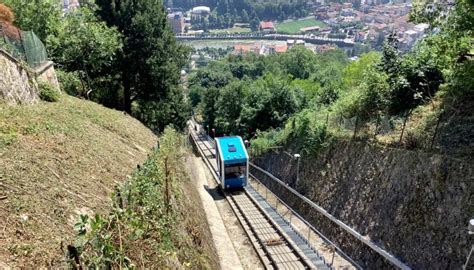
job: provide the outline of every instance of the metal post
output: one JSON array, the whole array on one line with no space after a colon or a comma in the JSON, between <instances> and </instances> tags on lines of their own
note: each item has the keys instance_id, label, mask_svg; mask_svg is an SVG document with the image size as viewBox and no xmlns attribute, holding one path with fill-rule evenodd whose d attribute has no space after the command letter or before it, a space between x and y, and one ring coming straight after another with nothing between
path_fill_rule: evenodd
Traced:
<instances>
[{"instance_id":1,"label":"metal post","mask_svg":"<svg viewBox=\"0 0 474 270\"><path fill-rule=\"evenodd\" d=\"M466 270L470 260L470 258L474 249L474 245L472 245L471 249L467 258L466 263L462 266L462 270Z\"/></svg>"},{"instance_id":2,"label":"metal post","mask_svg":"<svg viewBox=\"0 0 474 270\"><path fill-rule=\"evenodd\" d=\"M294 157L297 161L297 168L296 179L296 183L299 183L299 176L300 160L300 156L301 158L300 154L294 154Z\"/></svg>"},{"instance_id":3,"label":"metal post","mask_svg":"<svg viewBox=\"0 0 474 270\"><path fill-rule=\"evenodd\" d=\"M332 255L331 266L332 266L334 262L335 254L336 249L333 247L332 251L333 251Z\"/></svg>"},{"instance_id":4,"label":"metal post","mask_svg":"<svg viewBox=\"0 0 474 270\"><path fill-rule=\"evenodd\" d=\"M310 241L311 229L308 225L308 236L307 240L309 245L311 245Z\"/></svg>"},{"instance_id":5,"label":"metal post","mask_svg":"<svg viewBox=\"0 0 474 270\"><path fill-rule=\"evenodd\" d=\"M6 46L7 43L6 36L4 31L3 24L0 23L0 28L2 32L2 33L3 38Z\"/></svg>"},{"instance_id":6,"label":"metal post","mask_svg":"<svg viewBox=\"0 0 474 270\"><path fill-rule=\"evenodd\" d=\"M472 244L471 249L468 255L465 263L462 267L462 270L466 270L470 260L470 258L472 254L474 249L474 244L473 246ZM468 231L468 235L474 235L474 219L470 219L472 220L469 220Z\"/></svg>"},{"instance_id":7,"label":"metal post","mask_svg":"<svg viewBox=\"0 0 474 270\"><path fill-rule=\"evenodd\" d=\"M22 47L23 52L25 59L26 62L31 65L30 61L29 60L28 55L26 51L26 49L23 38L22 33L18 28L18 34L20 39L20 43Z\"/></svg>"},{"instance_id":8,"label":"metal post","mask_svg":"<svg viewBox=\"0 0 474 270\"><path fill-rule=\"evenodd\" d=\"M297 164L297 184L299 181L299 170L300 164L300 160L298 157Z\"/></svg>"}]
</instances>

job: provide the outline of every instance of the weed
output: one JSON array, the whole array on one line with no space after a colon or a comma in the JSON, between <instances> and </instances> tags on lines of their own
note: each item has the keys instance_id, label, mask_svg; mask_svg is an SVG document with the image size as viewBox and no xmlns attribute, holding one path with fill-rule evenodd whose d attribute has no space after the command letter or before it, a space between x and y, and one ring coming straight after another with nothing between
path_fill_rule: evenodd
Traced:
<instances>
[{"instance_id":1,"label":"weed","mask_svg":"<svg viewBox=\"0 0 474 270\"><path fill-rule=\"evenodd\" d=\"M68 94L74 96L81 96L85 94L80 79L80 75L76 72L68 72L60 70L57 70L58 81L59 81L62 91L63 91Z\"/></svg>"},{"instance_id":2,"label":"weed","mask_svg":"<svg viewBox=\"0 0 474 270\"><path fill-rule=\"evenodd\" d=\"M49 102L56 102L58 101L60 97L60 93L49 83L47 83L43 82L39 84L39 95L40 99Z\"/></svg>"},{"instance_id":3,"label":"weed","mask_svg":"<svg viewBox=\"0 0 474 270\"><path fill-rule=\"evenodd\" d=\"M167 128L160 140L160 144L143 164L138 167L128 181L121 187L116 187L113 197L113 210L107 215L96 215L93 219L83 215L75 225L76 235L76 248L80 253L80 263L87 268L99 268L105 266L109 268L132 268L142 264L159 265L163 268L171 268L169 264L176 265L176 263L190 265L188 261L200 261L195 258L189 258L190 254L180 243L181 239L189 238L191 243L201 243L199 231L193 231L193 234L180 235L181 226L178 205L180 204L181 192L177 182L186 178L183 162L182 136L172 128ZM147 251L147 258L143 261L142 251Z\"/></svg>"},{"instance_id":4,"label":"weed","mask_svg":"<svg viewBox=\"0 0 474 270\"><path fill-rule=\"evenodd\" d=\"M0 146L7 146L13 143L17 138L17 133L14 129L11 129L7 130L0 130Z\"/></svg>"},{"instance_id":5,"label":"weed","mask_svg":"<svg viewBox=\"0 0 474 270\"><path fill-rule=\"evenodd\" d=\"M41 129L40 125L37 123L30 123L26 126L25 130L25 134L36 134L40 133Z\"/></svg>"}]
</instances>

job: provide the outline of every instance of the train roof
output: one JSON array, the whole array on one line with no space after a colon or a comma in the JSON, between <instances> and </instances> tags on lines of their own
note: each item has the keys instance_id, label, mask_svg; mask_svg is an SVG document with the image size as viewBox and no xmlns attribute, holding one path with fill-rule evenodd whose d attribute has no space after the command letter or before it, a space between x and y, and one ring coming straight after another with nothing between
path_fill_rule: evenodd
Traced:
<instances>
[{"instance_id":1,"label":"train roof","mask_svg":"<svg viewBox=\"0 0 474 270\"><path fill-rule=\"evenodd\" d=\"M241 137L237 136L233 136L231 137L222 137L216 138L216 142L219 147L219 154L224 162L225 163L233 163L244 162L248 160L248 155L243 141Z\"/></svg>"}]
</instances>

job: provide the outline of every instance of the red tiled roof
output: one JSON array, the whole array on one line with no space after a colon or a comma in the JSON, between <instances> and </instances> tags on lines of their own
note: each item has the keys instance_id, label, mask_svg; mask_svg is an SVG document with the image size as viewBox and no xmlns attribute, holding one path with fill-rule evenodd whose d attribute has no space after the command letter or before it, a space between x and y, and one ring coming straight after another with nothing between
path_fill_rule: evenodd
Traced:
<instances>
[{"instance_id":1,"label":"red tiled roof","mask_svg":"<svg viewBox=\"0 0 474 270\"><path fill-rule=\"evenodd\" d=\"M288 47L286 45L284 46L278 46L275 48L275 52L279 53L283 53L287 52Z\"/></svg>"},{"instance_id":2,"label":"red tiled roof","mask_svg":"<svg viewBox=\"0 0 474 270\"><path fill-rule=\"evenodd\" d=\"M239 44L234 46L234 50L238 52L249 52L250 50L250 46L248 45L241 45Z\"/></svg>"},{"instance_id":3,"label":"red tiled roof","mask_svg":"<svg viewBox=\"0 0 474 270\"><path fill-rule=\"evenodd\" d=\"M274 25L273 22L268 22L262 21L260 24L260 28L265 29L274 29Z\"/></svg>"}]
</instances>

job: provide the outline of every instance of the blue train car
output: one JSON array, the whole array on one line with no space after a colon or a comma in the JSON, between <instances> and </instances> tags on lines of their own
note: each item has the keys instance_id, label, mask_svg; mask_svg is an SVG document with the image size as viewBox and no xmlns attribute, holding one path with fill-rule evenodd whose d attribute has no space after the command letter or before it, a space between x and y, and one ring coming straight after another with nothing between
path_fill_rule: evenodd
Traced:
<instances>
[{"instance_id":1,"label":"blue train car","mask_svg":"<svg viewBox=\"0 0 474 270\"><path fill-rule=\"evenodd\" d=\"M233 137L225 137L215 138L216 144L215 144L218 173L220 180L221 187L224 189L237 189L245 187L247 185L248 177L248 164L249 158L243 141L241 137L235 136Z\"/></svg>"}]
</instances>

